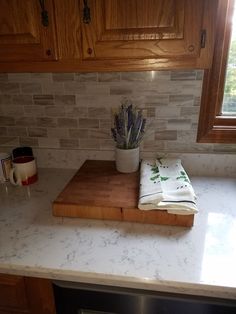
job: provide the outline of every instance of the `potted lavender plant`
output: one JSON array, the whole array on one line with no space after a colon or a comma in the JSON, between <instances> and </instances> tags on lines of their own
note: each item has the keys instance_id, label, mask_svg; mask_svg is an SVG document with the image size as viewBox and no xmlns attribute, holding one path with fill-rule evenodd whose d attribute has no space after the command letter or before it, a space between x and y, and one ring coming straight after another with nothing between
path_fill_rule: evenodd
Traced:
<instances>
[{"instance_id":1,"label":"potted lavender plant","mask_svg":"<svg viewBox=\"0 0 236 314\"><path fill-rule=\"evenodd\" d=\"M120 107L118 111L114 115L114 126L111 130L113 139L116 143L116 167L119 172L128 173L134 172L138 170L139 164L139 145L143 138L145 129L146 121L142 114L142 111L138 109L133 107L132 103L126 100Z\"/></svg>"}]
</instances>

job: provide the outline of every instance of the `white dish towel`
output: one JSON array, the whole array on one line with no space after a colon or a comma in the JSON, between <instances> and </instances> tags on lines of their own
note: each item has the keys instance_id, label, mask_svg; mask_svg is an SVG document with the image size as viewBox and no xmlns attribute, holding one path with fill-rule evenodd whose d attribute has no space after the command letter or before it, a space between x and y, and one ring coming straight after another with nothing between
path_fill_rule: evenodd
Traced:
<instances>
[{"instance_id":1,"label":"white dish towel","mask_svg":"<svg viewBox=\"0 0 236 314\"><path fill-rule=\"evenodd\" d=\"M168 213L185 215L198 213L198 210L195 201L196 201L196 197L188 176L181 164L181 159L165 158L161 158L156 160L143 160L141 164L140 175L140 191L138 208L144 210L149 210L158 209L167 210Z\"/></svg>"}]
</instances>

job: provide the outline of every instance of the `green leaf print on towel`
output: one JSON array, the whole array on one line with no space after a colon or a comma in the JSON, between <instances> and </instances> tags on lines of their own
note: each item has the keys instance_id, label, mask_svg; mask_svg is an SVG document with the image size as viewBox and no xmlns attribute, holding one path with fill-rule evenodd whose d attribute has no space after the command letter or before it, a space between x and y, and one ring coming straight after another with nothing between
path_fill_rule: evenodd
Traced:
<instances>
[{"instance_id":1,"label":"green leaf print on towel","mask_svg":"<svg viewBox=\"0 0 236 314\"><path fill-rule=\"evenodd\" d=\"M188 179L187 175L184 171L180 171L180 176L179 176L175 179L179 180L183 180L182 181L190 183L189 179Z\"/></svg>"},{"instance_id":2,"label":"green leaf print on towel","mask_svg":"<svg viewBox=\"0 0 236 314\"><path fill-rule=\"evenodd\" d=\"M161 176L160 175L159 171L158 166L153 166L151 169L152 173L152 177L151 175L150 180L154 182L154 183L158 183L157 182L156 180L160 179L159 183L161 181L165 181L169 179L171 177L167 177Z\"/></svg>"},{"instance_id":3,"label":"green leaf print on towel","mask_svg":"<svg viewBox=\"0 0 236 314\"><path fill-rule=\"evenodd\" d=\"M171 177L164 177L162 176L160 177L161 181L166 181Z\"/></svg>"},{"instance_id":4,"label":"green leaf print on towel","mask_svg":"<svg viewBox=\"0 0 236 314\"><path fill-rule=\"evenodd\" d=\"M153 183L157 183L157 181L160 177L159 170L157 166L153 166L151 169L152 173L152 176L150 178L151 181L153 181Z\"/></svg>"}]
</instances>

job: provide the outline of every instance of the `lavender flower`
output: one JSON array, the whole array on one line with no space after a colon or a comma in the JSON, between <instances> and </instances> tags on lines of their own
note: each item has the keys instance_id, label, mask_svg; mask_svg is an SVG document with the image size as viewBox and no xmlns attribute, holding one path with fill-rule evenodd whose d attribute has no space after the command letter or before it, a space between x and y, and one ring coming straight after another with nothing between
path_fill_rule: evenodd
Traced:
<instances>
[{"instance_id":1,"label":"lavender flower","mask_svg":"<svg viewBox=\"0 0 236 314\"><path fill-rule=\"evenodd\" d=\"M122 103L117 113L114 114L114 127L111 129L112 135L117 147L123 149L130 149L138 147L144 135L146 123L146 119L142 115L142 111L133 107L132 103L127 101L124 103Z\"/></svg>"}]
</instances>

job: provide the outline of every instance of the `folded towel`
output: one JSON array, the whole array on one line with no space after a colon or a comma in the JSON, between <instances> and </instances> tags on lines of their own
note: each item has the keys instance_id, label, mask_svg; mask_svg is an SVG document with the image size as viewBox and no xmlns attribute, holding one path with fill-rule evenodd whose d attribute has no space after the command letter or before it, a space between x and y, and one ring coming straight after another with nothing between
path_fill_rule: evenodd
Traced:
<instances>
[{"instance_id":1,"label":"folded towel","mask_svg":"<svg viewBox=\"0 0 236 314\"><path fill-rule=\"evenodd\" d=\"M155 160L143 160L141 164L140 171L140 187L139 204L139 208L142 209L156 209L157 204L162 200L163 200L163 197L161 185L159 177L159 171Z\"/></svg>"},{"instance_id":2,"label":"folded towel","mask_svg":"<svg viewBox=\"0 0 236 314\"><path fill-rule=\"evenodd\" d=\"M157 160L144 160L141 165L140 178L140 192L138 208L144 210L161 209L173 214L182 214L184 215L197 213L198 211L195 201L196 197L188 176L183 168L179 159L166 158L162 158Z\"/></svg>"}]
</instances>

